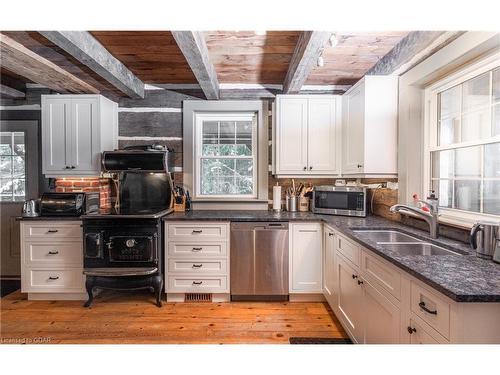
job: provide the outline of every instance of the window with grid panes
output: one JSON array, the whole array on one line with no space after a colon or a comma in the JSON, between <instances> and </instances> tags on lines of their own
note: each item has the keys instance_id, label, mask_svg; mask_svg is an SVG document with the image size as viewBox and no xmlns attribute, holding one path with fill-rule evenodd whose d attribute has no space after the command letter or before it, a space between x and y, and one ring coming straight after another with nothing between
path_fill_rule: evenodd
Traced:
<instances>
[{"instance_id":1,"label":"window with grid panes","mask_svg":"<svg viewBox=\"0 0 500 375\"><path fill-rule=\"evenodd\" d=\"M500 68L496 67L437 93L435 140L430 146L431 176L431 185L439 197L439 205L446 209L488 215L500 215Z\"/></svg>"},{"instance_id":2,"label":"window with grid panes","mask_svg":"<svg viewBox=\"0 0 500 375\"><path fill-rule=\"evenodd\" d=\"M196 148L197 192L197 197L256 197L257 142L256 138L257 130L256 115L252 113L222 113L216 114L197 114Z\"/></svg>"},{"instance_id":3,"label":"window with grid panes","mask_svg":"<svg viewBox=\"0 0 500 375\"><path fill-rule=\"evenodd\" d=\"M6 132L2 131L0 134L0 202L17 202L25 200L26 179L25 170L25 137L24 132Z\"/></svg>"}]
</instances>

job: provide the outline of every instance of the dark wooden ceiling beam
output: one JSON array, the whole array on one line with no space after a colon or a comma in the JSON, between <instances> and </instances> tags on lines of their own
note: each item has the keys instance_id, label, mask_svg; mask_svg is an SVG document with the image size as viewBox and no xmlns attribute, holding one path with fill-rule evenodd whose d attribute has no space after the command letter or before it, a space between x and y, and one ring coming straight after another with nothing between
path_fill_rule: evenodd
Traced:
<instances>
[{"instance_id":1,"label":"dark wooden ceiling beam","mask_svg":"<svg viewBox=\"0 0 500 375\"><path fill-rule=\"evenodd\" d=\"M8 86L2 83L0 83L0 95L2 96L6 96L11 98L20 99L25 98L25 93L21 91L14 88Z\"/></svg>"},{"instance_id":2,"label":"dark wooden ceiling beam","mask_svg":"<svg viewBox=\"0 0 500 375\"><path fill-rule=\"evenodd\" d=\"M451 32L439 31L412 31L397 44L371 68L368 70L367 75L385 75L396 74L400 75L407 71L417 64L461 35L464 32L458 31Z\"/></svg>"},{"instance_id":3,"label":"dark wooden ceiling beam","mask_svg":"<svg viewBox=\"0 0 500 375\"><path fill-rule=\"evenodd\" d=\"M0 51L2 67L6 68L14 73L59 92L84 93L99 93L98 89L92 86L48 60L30 50L4 34L0 34Z\"/></svg>"},{"instance_id":4,"label":"dark wooden ceiling beam","mask_svg":"<svg viewBox=\"0 0 500 375\"><path fill-rule=\"evenodd\" d=\"M144 98L144 83L119 60L112 55L104 46L87 31L40 31L40 34L62 49L110 83L131 98Z\"/></svg>"},{"instance_id":5,"label":"dark wooden ceiling beam","mask_svg":"<svg viewBox=\"0 0 500 375\"><path fill-rule=\"evenodd\" d=\"M300 36L295 47L283 85L283 93L287 94L294 93L298 93L306 81L313 67L317 64L318 58L321 54L327 42L331 35L331 32L311 31L304 31Z\"/></svg>"},{"instance_id":6,"label":"dark wooden ceiling beam","mask_svg":"<svg viewBox=\"0 0 500 375\"><path fill-rule=\"evenodd\" d=\"M194 31L172 31L173 36L189 65L207 99L219 99L220 95L219 83L215 69L209 57L208 49L206 43L205 38L202 32Z\"/></svg>"}]
</instances>

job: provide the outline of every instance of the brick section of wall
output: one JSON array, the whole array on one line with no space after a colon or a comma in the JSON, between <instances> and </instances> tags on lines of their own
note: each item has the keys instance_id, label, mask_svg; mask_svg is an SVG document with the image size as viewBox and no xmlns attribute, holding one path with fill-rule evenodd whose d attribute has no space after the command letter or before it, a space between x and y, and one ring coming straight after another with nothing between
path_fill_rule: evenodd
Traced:
<instances>
[{"instance_id":1,"label":"brick section of wall","mask_svg":"<svg viewBox=\"0 0 500 375\"><path fill-rule=\"evenodd\" d=\"M111 186L112 182L111 179L95 177L88 177L84 178L58 178L55 183L56 187L56 192L100 192L100 204L101 208L110 208L111 206L112 191Z\"/></svg>"}]
</instances>

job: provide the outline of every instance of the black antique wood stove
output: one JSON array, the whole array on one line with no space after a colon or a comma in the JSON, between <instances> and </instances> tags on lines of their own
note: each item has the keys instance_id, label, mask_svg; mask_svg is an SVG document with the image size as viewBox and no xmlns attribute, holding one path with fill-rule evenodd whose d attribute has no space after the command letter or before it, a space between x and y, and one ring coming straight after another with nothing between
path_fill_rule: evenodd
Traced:
<instances>
[{"instance_id":1,"label":"black antique wood stove","mask_svg":"<svg viewBox=\"0 0 500 375\"><path fill-rule=\"evenodd\" d=\"M93 301L93 293L96 288L123 290L140 289L149 289L155 293L157 307L161 307L161 295L163 287L163 238L161 218L172 211L172 183L169 172L169 150L148 149L127 149L103 153L103 167L107 172L117 173L118 196L117 203L113 208L82 216L84 239L84 270L88 299L84 306L89 307Z\"/></svg>"}]
</instances>

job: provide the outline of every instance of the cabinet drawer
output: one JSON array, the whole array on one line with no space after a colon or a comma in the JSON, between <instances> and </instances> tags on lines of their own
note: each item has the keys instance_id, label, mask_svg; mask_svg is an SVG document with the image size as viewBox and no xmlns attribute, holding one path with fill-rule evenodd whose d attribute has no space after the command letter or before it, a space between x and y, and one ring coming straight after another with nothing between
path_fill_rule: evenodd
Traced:
<instances>
[{"instance_id":1,"label":"cabinet drawer","mask_svg":"<svg viewBox=\"0 0 500 375\"><path fill-rule=\"evenodd\" d=\"M364 250L362 252L362 270L363 276L367 278L371 282L379 285L399 300L401 296L401 274L383 261L378 259Z\"/></svg>"},{"instance_id":2,"label":"cabinet drawer","mask_svg":"<svg viewBox=\"0 0 500 375\"><path fill-rule=\"evenodd\" d=\"M223 257L227 255L227 242L213 243L186 243L168 242L168 253L170 256L181 257L191 257L195 256L196 258L215 257Z\"/></svg>"},{"instance_id":3,"label":"cabinet drawer","mask_svg":"<svg viewBox=\"0 0 500 375\"><path fill-rule=\"evenodd\" d=\"M415 317L411 317L408 329L410 333L411 330L410 339L410 344L438 344L447 343L447 341L431 328L424 323L419 323Z\"/></svg>"},{"instance_id":4,"label":"cabinet drawer","mask_svg":"<svg viewBox=\"0 0 500 375\"><path fill-rule=\"evenodd\" d=\"M191 276L168 276L167 288L168 288L167 292L187 293L192 292L220 293L229 292L227 282L227 276L213 276L215 277L203 276L199 278Z\"/></svg>"},{"instance_id":5,"label":"cabinet drawer","mask_svg":"<svg viewBox=\"0 0 500 375\"><path fill-rule=\"evenodd\" d=\"M27 265L32 266L39 266L52 267L66 265L73 265L79 267L83 267L83 247L81 241L75 242L60 242L58 241L53 243L39 242L27 242L24 244L25 258Z\"/></svg>"},{"instance_id":6,"label":"cabinet drawer","mask_svg":"<svg viewBox=\"0 0 500 375\"><path fill-rule=\"evenodd\" d=\"M432 327L442 334L445 338L449 339L450 323L450 305L444 300L428 290L413 282L411 284L411 311Z\"/></svg>"},{"instance_id":7,"label":"cabinet drawer","mask_svg":"<svg viewBox=\"0 0 500 375\"><path fill-rule=\"evenodd\" d=\"M227 260L201 260L168 259L168 273L176 273L203 274L227 274Z\"/></svg>"},{"instance_id":8,"label":"cabinet drawer","mask_svg":"<svg viewBox=\"0 0 500 375\"><path fill-rule=\"evenodd\" d=\"M227 240L228 235L227 224L221 224L188 223L184 224L168 224L168 241L174 240L201 241L213 240L216 241Z\"/></svg>"},{"instance_id":9,"label":"cabinet drawer","mask_svg":"<svg viewBox=\"0 0 500 375\"><path fill-rule=\"evenodd\" d=\"M26 283L23 283L22 292L65 292L84 291L84 278L83 271L80 267L73 269L58 270L52 269L27 269L26 279Z\"/></svg>"},{"instance_id":10,"label":"cabinet drawer","mask_svg":"<svg viewBox=\"0 0 500 375\"><path fill-rule=\"evenodd\" d=\"M51 223L45 222L47 223L43 223L29 224L25 225L24 234L26 239L33 237L41 239L50 239L73 238L82 238L82 230L80 222L77 224L73 224Z\"/></svg>"},{"instance_id":11,"label":"cabinet drawer","mask_svg":"<svg viewBox=\"0 0 500 375\"><path fill-rule=\"evenodd\" d=\"M344 257L353 263L354 265L359 266L360 264L360 247L356 244L342 235L337 235L336 246L337 251L341 253Z\"/></svg>"}]
</instances>

